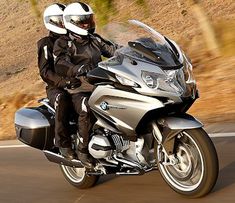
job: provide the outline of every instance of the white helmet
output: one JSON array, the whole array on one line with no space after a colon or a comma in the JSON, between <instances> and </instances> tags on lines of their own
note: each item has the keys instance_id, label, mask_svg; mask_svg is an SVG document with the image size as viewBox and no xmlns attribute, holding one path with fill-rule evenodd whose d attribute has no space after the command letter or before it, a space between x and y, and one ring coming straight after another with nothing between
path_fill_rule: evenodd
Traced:
<instances>
[{"instance_id":1,"label":"white helmet","mask_svg":"<svg viewBox=\"0 0 235 203\"><path fill-rule=\"evenodd\" d=\"M73 3L68 5L64 11L63 17L65 28L73 33L78 35L87 36L89 32L90 33L93 33L95 30L95 24L93 16L94 15L93 11L90 6L84 3L79 2L77 3Z\"/></svg>"},{"instance_id":2,"label":"white helmet","mask_svg":"<svg viewBox=\"0 0 235 203\"><path fill-rule=\"evenodd\" d=\"M63 14L65 7L65 5L56 3L58 4L54 4L46 8L44 12L44 23L46 28L51 31L58 34L66 34L67 32L67 31L64 26L63 19Z\"/></svg>"}]
</instances>

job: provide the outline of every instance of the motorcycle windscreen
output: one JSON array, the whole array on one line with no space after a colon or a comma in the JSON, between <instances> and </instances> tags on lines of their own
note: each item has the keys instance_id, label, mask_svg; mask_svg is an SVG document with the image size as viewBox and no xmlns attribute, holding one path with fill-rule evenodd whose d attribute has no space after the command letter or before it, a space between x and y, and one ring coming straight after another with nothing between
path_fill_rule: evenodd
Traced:
<instances>
[{"instance_id":1,"label":"motorcycle windscreen","mask_svg":"<svg viewBox=\"0 0 235 203\"><path fill-rule=\"evenodd\" d=\"M105 31L112 40L118 44L123 45L123 48L117 50L115 54L116 56L121 55L125 55L129 57L147 62L152 63L165 70L180 69L183 65L183 55L177 44L175 43L152 28L145 24L136 20L129 20L128 23L120 23L110 24L106 26Z\"/></svg>"}]
</instances>

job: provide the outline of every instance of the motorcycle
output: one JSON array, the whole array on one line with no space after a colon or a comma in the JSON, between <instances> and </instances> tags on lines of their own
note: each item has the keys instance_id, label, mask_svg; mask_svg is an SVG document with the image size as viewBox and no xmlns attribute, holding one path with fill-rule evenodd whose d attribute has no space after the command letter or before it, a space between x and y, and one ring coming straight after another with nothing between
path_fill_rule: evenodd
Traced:
<instances>
[{"instance_id":1,"label":"motorcycle","mask_svg":"<svg viewBox=\"0 0 235 203\"><path fill-rule=\"evenodd\" d=\"M80 189L94 186L100 176L109 174L124 175L141 175L158 169L166 183L175 191L180 194L192 198L200 197L209 193L215 185L218 175L218 160L215 148L210 138L203 128L203 124L192 116L186 113L199 96L192 70L192 66L190 60L175 42L143 23L136 20L130 20L129 24L133 27L130 32L134 40L130 40L126 37L127 31L123 30L124 38L129 41L122 48L118 49L113 57L99 63L97 68L89 72L86 77L89 83L95 86L89 101L90 108L96 118L96 122L93 126L88 151L95 161L93 169L86 168L78 159L69 160L63 157L54 143L54 122L55 110L46 98L40 100L41 105L37 107L30 107L19 109L15 114L15 128L18 139L29 146L42 150L49 161L59 164L64 176L69 183ZM72 142L72 148L76 153L80 138L75 120L73 116L70 120L70 131Z\"/></svg>"}]
</instances>

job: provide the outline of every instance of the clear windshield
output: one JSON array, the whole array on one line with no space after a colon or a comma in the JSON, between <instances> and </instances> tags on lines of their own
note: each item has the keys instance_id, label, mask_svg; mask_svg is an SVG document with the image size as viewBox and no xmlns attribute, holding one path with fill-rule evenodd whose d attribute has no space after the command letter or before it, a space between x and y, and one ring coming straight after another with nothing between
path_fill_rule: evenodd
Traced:
<instances>
[{"instance_id":1,"label":"clear windshield","mask_svg":"<svg viewBox=\"0 0 235 203\"><path fill-rule=\"evenodd\" d=\"M123 24L117 23L108 25L105 29L106 37L110 39L116 43L125 46L115 54L120 54L128 56L134 58L138 60L143 60L150 63L153 63L164 68L169 69L176 68L180 68L182 64L182 54L180 50L176 44L165 37L158 32L143 23L136 20L129 20L127 24Z\"/></svg>"}]
</instances>

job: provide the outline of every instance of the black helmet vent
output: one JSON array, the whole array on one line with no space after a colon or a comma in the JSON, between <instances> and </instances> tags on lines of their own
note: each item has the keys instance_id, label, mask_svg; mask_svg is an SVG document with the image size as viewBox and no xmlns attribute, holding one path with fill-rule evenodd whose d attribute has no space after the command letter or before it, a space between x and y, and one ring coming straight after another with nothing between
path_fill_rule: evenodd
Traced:
<instances>
[{"instance_id":1,"label":"black helmet vent","mask_svg":"<svg viewBox=\"0 0 235 203\"><path fill-rule=\"evenodd\" d=\"M89 8L85 3L79 2L83 9L87 12L89 12Z\"/></svg>"},{"instance_id":2,"label":"black helmet vent","mask_svg":"<svg viewBox=\"0 0 235 203\"><path fill-rule=\"evenodd\" d=\"M66 7L65 5L58 3L57 4L61 9L63 12Z\"/></svg>"}]
</instances>

